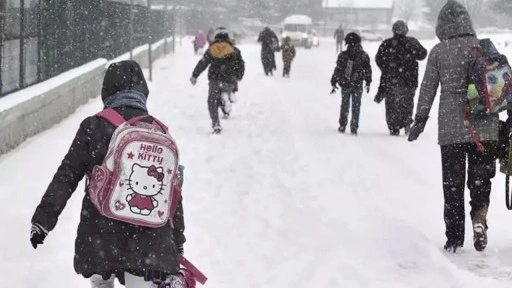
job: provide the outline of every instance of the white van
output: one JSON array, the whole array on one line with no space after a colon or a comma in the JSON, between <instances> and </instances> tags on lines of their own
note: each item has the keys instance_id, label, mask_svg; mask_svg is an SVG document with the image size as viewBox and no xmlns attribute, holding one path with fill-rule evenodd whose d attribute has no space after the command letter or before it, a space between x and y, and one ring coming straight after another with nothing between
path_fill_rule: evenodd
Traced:
<instances>
[{"instance_id":1,"label":"white van","mask_svg":"<svg viewBox=\"0 0 512 288\"><path fill-rule=\"evenodd\" d=\"M292 15L286 18L285 18L282 24L282 40L286 37L291 37L292 41L295 46L300 46L304 47L308 49L313 46L313 38L312 31L313 23L312 19L308 16L304 15Z\"/></svg>"}]
</instances>

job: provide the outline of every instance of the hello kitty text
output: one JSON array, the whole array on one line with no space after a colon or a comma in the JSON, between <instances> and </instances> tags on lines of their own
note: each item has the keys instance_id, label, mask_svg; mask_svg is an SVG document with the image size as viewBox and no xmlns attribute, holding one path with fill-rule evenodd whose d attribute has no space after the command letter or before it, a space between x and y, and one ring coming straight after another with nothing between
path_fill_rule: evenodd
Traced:
<instances>
[{"instance_id":1,"label":"hello kitty text","mask_svg":"<svg viewBox=\"0 0 512 288\"><path fill-rule=\"evenodd\" d=\"M156 145L145 144L141 144L139 151L138 158L140 160L161 164L162 164L164 160L162 156L160 156L163 152L163 148Z\"/></svg>"}]
</instances>

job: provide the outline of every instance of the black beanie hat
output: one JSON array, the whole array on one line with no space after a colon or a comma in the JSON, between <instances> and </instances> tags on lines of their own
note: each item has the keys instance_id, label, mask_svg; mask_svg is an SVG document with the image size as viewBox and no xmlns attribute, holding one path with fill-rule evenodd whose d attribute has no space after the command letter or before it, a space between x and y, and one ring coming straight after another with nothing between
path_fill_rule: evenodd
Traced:
<instances>
[{"instance_id":1,"label":"black beanie hat","mask_svg":"<svg viewBox=\"0 0 512 288\"><path fill-rule=\"evenodd\" d=\"M361 38L358 34L354 32L351 32L347 34L345 38L345 41L347 45L356 45L361 44Z\"/></svg>"}]
</instances>

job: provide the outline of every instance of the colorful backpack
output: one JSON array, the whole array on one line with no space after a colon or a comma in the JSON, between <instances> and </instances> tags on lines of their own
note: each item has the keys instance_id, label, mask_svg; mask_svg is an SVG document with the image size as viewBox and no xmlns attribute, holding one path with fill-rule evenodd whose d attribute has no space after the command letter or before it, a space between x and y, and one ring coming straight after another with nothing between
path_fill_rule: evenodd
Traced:
<instances>
[{"instance_id":1,"label":"colorful backpack","mask_svg":"<svg viewBox=\"0 0 512 288\"><path fill-rule=\"evenodd\" d=\"M102 164L94 167L88 186L88 192L91 200L100 213L104 216L131 224L154 228L165 226L174 215L181 196L181 190L177 183L177 174L179 159L177 146L173 138L169 135L168 128L155 118L148 115L140 116L127 121L117 112L112 109L106 109L96 115L107 120L116 127L110 142L107 154ZM152 123L143 122L144 119L153 119Z\"/></svg>"},{"instance_id":2,"label":"colorful backpack","mask_svg":"<svg viewBox=\"0 0 512 288\"><path fill-rule=\"evenodd\" d=\"M471 48L471 54L474 60L470 63L468 72L469 82L467 92L466 123L472 138L482 152L484 149L470 121L492 114L497 114L505 110L512 105L512 70L505 55L500 54L493 44L490 39L480 40L479 46Z\"/></svg>"}]
</instances>

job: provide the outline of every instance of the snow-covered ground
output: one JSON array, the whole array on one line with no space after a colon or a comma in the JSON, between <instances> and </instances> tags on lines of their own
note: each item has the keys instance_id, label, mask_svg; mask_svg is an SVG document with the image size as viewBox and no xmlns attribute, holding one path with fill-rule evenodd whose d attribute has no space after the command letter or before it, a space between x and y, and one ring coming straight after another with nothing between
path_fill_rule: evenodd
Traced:
<instances>
[{"instance_id":1,"label":"snow-covered ground","mask_svg":"<svg viewBox=\"0 0 512 288\"><path fill-rule=\"evenodd\" d=\"M371 94L363 97L359 137L341 135L337 132L340 95L330 95L330 78L336 59L334 42L324 40L320 48L311 50L299 49L290 79L264 77L260 62L258 45L246 44L240 46L247 64L247 70L231 119L222 122L225 133L211 136L206 102L207 90L206 74L202 75L197 86L192 88L188 80L197 60L187 40L175 56L164 58L156 64L149 102L150 111L169 125L180 146L183 163L186 167L184 192L187 230L186 255L209 276L208 287L238 288L283 287L476 287L509 287L512 279L512 215L504 206L504 176L495 177L489 220L489 247L484 253L474 252L471 233L467 233L465 251L459 255L447 255L441 250L444 242L443 204L439 148L436 143L437 127L435 110L425 132L416 143L408 143L404 137L392 138L388 136L383 106L373 102L380 75L376 66ZM50 130L30 139L14 151L0 158L0 202L5 204L0 215L0 287L32 288L89 287L88 281L75 274L73 268L73 248L84 186L79 187L43 246L34 251L29 242L30 218L70 143L81 120L101 109L101 101L97 99L80 108L76 113ZM374 43L364 46L373 58L379 44ZM471 231L468 220L467 231ZM425 46L432 47L433 41Z\"/></svg>"}]
</instances>

